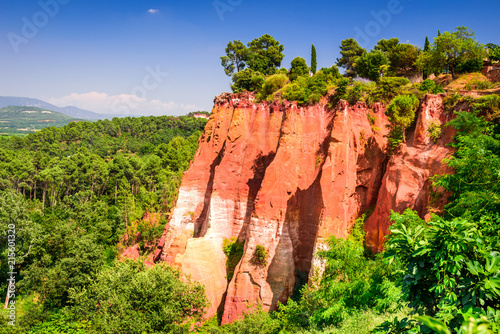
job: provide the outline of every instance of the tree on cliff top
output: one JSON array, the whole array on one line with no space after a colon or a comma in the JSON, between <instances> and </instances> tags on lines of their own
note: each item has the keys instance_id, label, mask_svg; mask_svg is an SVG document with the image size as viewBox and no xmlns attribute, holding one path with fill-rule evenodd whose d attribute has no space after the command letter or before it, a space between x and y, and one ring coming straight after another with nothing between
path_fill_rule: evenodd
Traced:
<instances>
[{"instance_id":1,"label":"tree on cliff top","mask_svg":"<svg viewBox=\"0 0 500 334\"><path fill-rule=\"evenodd\" d=\"M384 54L380 51L372 51L374 52L367 53L360 57L357 62L355 68L357 72L361 77L375 81L379 79L381 71L381 66L388 64L388 60Z\"/></svg>"},{"instance_id":2,"label":"tree on cliff top","mask_svg":"<svg viewBox=\"0 0 500 334\"><path fill-rule=\"evenodd\" d=\"M289 73L289 77L291 81L295 81L298 77L308 75L309 71L309 67L308 67L305 59L301 57L297 57L292 60L291 64L291 68Z\"/></svg>"},{"instance_id":3,"label":"tree on cliff top","mask_svg":"<svg viewBox=\"0 0 500 334\"><path fill-rule=\"evenodd\" d=\"M374 46L373 50L376 51L381 51L385 53L389 52L400 43L398 38L390 38L389 40L383 39L378 41L376 45Z\"/></svg>"},{"instance_id":4,"label":"tree on cliff top","mask_svg":"<svg viewBox=\"0 0 500 334\"><path fill-rule=\"evenodd\" d=\"M277 41L270 35L266 34L249 42L246 47L240 40L229 42L225 50L226 55L221 57L221 64L224 68L226 74L230 76L243 70L247 67L257 72L267 75L276 73L276 69L281 65L281 62L284 57L284 46Z\"/></svg>"},{"instance_id":5,"label":"tree on cliff top","mask_svg":"<svg viewBox=\"0 0 500 334\"><path fill-rule=\"evenodd\" d=\"M388 58L390 62L390 66L391 72L399 76L409 77L417 74L419 70L416 64L420 52L421 52L418 48L411 44L398 44L391 49L388 53Z\"/></svg>"},{"instance_id":6,"label":"tree on cliff top","mask_svg":"<svg viewBox=\"0 0 500 334\"><path fill-rule=\"evenodd\" d=\"M257 71L265 75L270 75L276 73L276 69L281 66L281 62L284 57L283 51L285 47L268 34L262 36L251 41L248 45L248 59L247 64L252 70Z\"/></svg>"},{"instance_id":7,"label":"tree on cliff top","mask_svg":"<svg viewBox=\"0 0 500 334\"><path fill-rule=\"evenodd\" d=\"M426 65L429 65L433 68L444 68L450 71L454 80L456 77L456 68L459 64L470 60L481 59L484 55L484 47L475 40L475 33L470 29L464 26L456 27L454 32L446 32L435 38L433 45L431 47Z\"/></svg>"},{"instance_id":8,"label":"tree on cliff top","mask_svg":"<svg viewBox=\"0 0 500 334\"><path fill-rule=\"evenodd\" d=\"M356 77L357 75L355 68L356 61L363 55L366 53L366 49L362 48L355 39L352 38L341 41L340 52L342 57L337 59L337 66L341 67L346 69L346 76L351 77Z\"/></svg>"},{"instance_id":9,"label":"tree on cliff top","mask_svg":"<svg viewBox=\"0 0 500 334\"><path fill-rule=\"evenodd\" d=\"M244 69L246 65L246 63L248 56L248 50L246 46L239 40L234 40L233 42L229 42L225 50L226 56L221 57L221 63L224 68L226 75L230 75L236 71L237 72Z\"/></svg>"},{"instance_id":10,"label":"tree on cliff top","mask_svg":"<svg viewBox=\"0 0 500 334\"><path fill-rule=\"evenodd\" d=\"M316 49L314 45L314 43L311 48L311 71L314 75L316 73L317 67L317 60Z\"/></svg>"}]
</instances>

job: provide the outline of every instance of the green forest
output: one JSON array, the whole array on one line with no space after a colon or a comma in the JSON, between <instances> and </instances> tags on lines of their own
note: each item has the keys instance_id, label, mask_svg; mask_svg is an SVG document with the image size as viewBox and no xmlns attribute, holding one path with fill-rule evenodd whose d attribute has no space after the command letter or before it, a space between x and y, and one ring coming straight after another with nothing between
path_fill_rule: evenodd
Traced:
<instances>
[{"instance_id":1,"label":"green forest","mask_svg":"<svg viewBox=\"0 0 500 334\"><path fill-rule=\"evenodd\" d=\"M422 50L397 39L380 40L369 53L353 39L343 40L340 46L341 56L333 66L317 70L316 48L312 45L310 66L301 56L292 60L290 68L280 68L285 47L268 34L244 44L240 41L229 42L221 61L225 72L232 78L234 92L250 91L255 93L257 101L296 101L300 106L320 102L333 109L342 99L349 102L384 103L391 126L386 154L395 154L415 120L415 113L421 98L428 94L446 93L444 103L447 111L456 115L446 126L457 130L452 144L456 152L444 162L454 170L454 174L434 176L431 187L452 193L443 214L424 221L412 210L392 214L391 234L387 237L384 253L372 254L365 245L364 223L371 212L365 212L357 219L347 239L329 238L325 249L316 254L327 263L322 277L316 277L276 310L267 314L257 305L248 305L253 311L239 321L221 327L219 318L205 319L204 314L208 301L200 284L183 277L178 270L165 264L148 267L143 260L118 260L118 253L125 247L139 243L142 256L152 253L175 204L182 176L198 148L198 140L207 120L190 117L162 117L118 118L93 122L74 122L59 128L49 127L25 136L0 136L0 296L7 306L0 314L1 322L8 324L11 306L15 304L16 326L0 326L0 333L310 333L500 333L500 100L497 83L490 82L479 73L484 59L493 64L500 61L499 46L478 44L471 29L459 26L455 31L441 33ZM464 89L489 91L483 97L464 97L453 84L468 78L469 73L478 74L463 85ZM230 263L243 249L234 240L230 240L223 246ZM408 78L420 74L427 80L413 85ZM440 137L442 128L428 128L433 139ZM141 218L149 213L161 218L151 223ZM11 288L8 283L13 274L16 284ZM467 103L469 111L456 107Z\"/></svg>"},{"instance_id":2,"label":"green forest","mask_svg":"<svg viewBox=\"0 0 500 334\"><path fill-rule=\"evenodd\" d=\"M14 295L17 314L16 326L1 326L0 333L82 333L92 328L99 329L107 319L90 321L83 308L92 304L92 284L106 285L114 295L113 283L129 289L133 277L149 285L157 279L160 286L189 294L200 307L206 303L202 287L194 284L190 286L181 283L178 272L159 266L152 271L144 272L144 265L137 262L118 262L116 258L124 235L131 235L127 243L140 243L143 254L151 251L163 230L167 216L162 214L154 226L135 224L146 213L168 213L174 205L182 176L197 149L199 136L208 120L189 117L162 117L119 118L94 122L71 123L61 128L49 127L23 137L16 136L0 137L0 210L1 250L0 256L1 298L5 300L12 264L17 272ZM175 311L170 318L162 321L177 323L182 319L198 319L196 313L192 314L190 301L170 299ZM15 226L15 258L11 256L8 245L8 236L11 223ZM159 291L149 290L151 304L154 294L164 306L166 296L158 295ZM1 314L3 325L8 323L8 311ZM128 319L120 317L121 321L137 322L136 315ZM129 300L131 291L124 292L120 297ZM105 332L119 332L111 326ZM145 322L155 323L146 315ZM105 283L98 280L117 280ZM179 303L187 303L183 310Z\"/></svg>"}]
</instances>

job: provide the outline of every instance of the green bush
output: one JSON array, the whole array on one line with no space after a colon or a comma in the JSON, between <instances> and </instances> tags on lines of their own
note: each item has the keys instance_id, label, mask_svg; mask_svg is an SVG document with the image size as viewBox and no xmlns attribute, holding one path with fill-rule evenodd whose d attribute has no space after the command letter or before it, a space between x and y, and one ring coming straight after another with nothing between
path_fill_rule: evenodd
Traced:
<instances>
[{"instance_id":1,"label":"green bush","mask_svg":"<svg viewBox=\"0 0 500 334\"><path fill-rule=\"evenodd\" d=\"M366 83L359 81L355 81L352 85L347 88L347 91L344 97L349 104L353 105L360 101L369 103L373 102L370 97L376 88L376 83Z\"/></svg>"},{"instance_id":2,"label":"green bush","mask_svg":"<svg viewBox=\"0 0 500 334\"><path fill-rule=\"evenodd\" d=\"M253 70L247 67L246 69L239 72L233 74L232 77L233 84L231 87L234 93L238 93L244 91L244 90L249 91L259 91L264 83L264 78L262 74Z\"/></svg>"},{"instance_id":3,"label":"green bush","mask_svg":"<svg viewBox=\"0 0 500 334\"><path fill-rule=\"evenodd\" d=\"M260 245L256 245L256 247L253 256L253 262L258 265L261 266L265 266L267 263L268 252L266 248L264 246Z\"/></svg>"},{"instance_id":4,"label":"green bush","mask_svg":"<svg viewBox=\"0 0 500 334\"><path fill-rule=\"evenodd\" d=\"M196 323L202 320L208 302L202 285L188 281L183 282L180 272L172 267L162 264L157 264L151 268L147 268L141 259L137 261L128 260L115 262L114 266L105 268L99 272L96 279L86 289L72 289L70 293L74 306L72 310L76 318L90 320L94 331L101 333L188 333Z\"/></svg>"},{"instance_id":5,"label":"green bush","mask_svg":"<svg viewBox=\"0 0 500 334\"><path fill-rule=\"evenodd\" d=\"M310 103L317 103L328 91L328 86L331 82L332 78L330 75L325 74L321 71L318 71L313 77L299 77L293 82L283 88L283 98L289 101L297 101L298 104L304 105Z\"/></svg>"},{"instance_id":6,"label":"green bush","mask_svg":"<svg viewBox=\"0 0 500 334\"><path fill-rule=\"evenodd\" d=\"M234 237L229 239L224 238L223 243L223 250L227 257L226 264L227 281L231 280L234 274L234 270L241 259L243 255L244 247L244 242L239 243L237 239L238 238Z\"/></svg>"},{"instance_id":7,"label":"green bush","mask_svg":"<svg viewBox=\"0 0 500 334\"><path fill-rule=\"evenodd\" d=\"M289 101L297 101L298 104L306 104L309 102L310 92L307 86L307 77L299 77L298 79L284 87L283 90L283 98Z\"/></svg>"},{"instance_id":8,"label":"green bush","mask_svg":"<svg viewBox=\"0 0 500 334\"><path fill-rule=\"evenodd\" d=\"M472 59L461 63L457 65L456 69L456 73L468 73L481 72L483 65L483 60L481 59Z\"/></svg>"},{"instance_id":9,"label":"green bush","mask_svg":"<svg viewBox=\"0 0 500 334\"><path fill-rule=\"evenodd\" d=\"M500 96L495 94L488 95L482 96L476 99L472 103L472 107L483 115L485 115L487 119L491 120L500 118Z\"/></svg>"},{"instance_id":10,"label":"green bush","mask_svg":"<svg viewBox=\"0 0 500 334\"><path fill-rule=\"evenodd\" d=\"M426 130L429 136L433 141L435 144L442 135L442 130L441 123L438 121L431 121L428 126Z\"/></svg>"},{"instance_id":11,"label":"green bush","mask_svg":"<svg viewBox=\"0 0 500 334\"><path fill-rule=\"evenodd\" d=\"M302 289L302 297L299 301L289 300L286 305L279 305L279 310L275 315L283 324L284 328L296 333L300 328L320 329L330 326L339 326L346 320L360 312L370 308L377 314L395 311L405 306L400 302L401 292L395 285L390 274L391 270L382 261L380 257L373 258L366 252L362 242L355 238L341 239L332 236L328 241L328 249L317 253L326 263L325 270L320 281L316 282L311 285L305 285Z\"/></svg>"},{"instance_id":12,"label":"green bush","mask_svg":"<svg viewBox=\"0 0 500 334\"><path fill-rule=\"evenodd\" d=\"M359 76L373 81L377 81L380 77L381 70L381 66L389 64L388 60L384 53L380 51L372 51L361 56L356 62L355 68Z\"/></svg>"},{"instance_id":13,"label":"green bush","mask_svg":"<svg viewBox=\"0 0 500 334\"><path fill-rule=\"evenodd\" d=\"M341 99L345 99L344 100L348 98L347 95L348 88L350 81L349 79L342 77L336 81L336 83L335 94L331 97L330 101L331 107L335 107Z\"/></svg>"},{"instance_id":14,"label":"green bush","mask_svg":"<svg viewBox=\"0 0 500 334\"><path fill-rule=\"evenodd\" d=\"M419 223L415 229L408 228L404 225L394 225L390 228L391 232L386 245L388 251L385 256L390 260L396 259L404 265L405 270L402 279L402 286L404 297L415 311L437 317L454 328L459 327L461 323L460 310L465 309L476 308L475 313L484 314L488 308L500 309L500 254L492 251L491 244L492 240L486 240L480 231L480 227L477 223L458 218L449 221L435 216L426 227ZM399 214L393 212L391 219L398 218Z\"/></svg>"},{"instance_id":15,"label":"green bush","mask_svg":"<svg viewBox=\"0 0 500 334\"><path fill-rule=\"evenodd\" d=\"M391 123L391 130L388 138L395 140L394 142L390 142L390 151L398 146L397 143L401 137L402 142L405 142L405 131L413 122L415 118L415 112L419 104L419 101L417 97L411 94L412 95L400 95L394 98L388 106L386 112L387 117Z\"/></svg>"},{"instance_id":16,"label":"green bush","mask_svg":"<svg viewBox=\"0 0 500 334\"><path fill-rule=\"evenodd\" d=\"M323 68L320 69L321 72L331 77L332 80L335 79L342 77L337 66L336 65L332 65L332 67L328 68L323 67Z\"/></svg>"},{"instance_id":17,"label":"green bush","mask_svg":"<svg viewBox=\"0 0 500 334\"><path fill-rule=\"evenodd\" d=\"M464 96L458 93L453 93L455 94L444 96L443 102L444 108L446 112L453 112L459 103L467 101L471 103L473 102L473 98L466 96Z\"/></svg>"},{"instance_id":18,"label":"green bush","mask_svg":"<svg viewBox=\"0 0 500 334\"><path fill-rule=\"evenodd\" d=\"M408 79L400 77L382 77L377 83L377 89L373 92L374 96L373 95L374 100L385 101L389 101L397 95L401 93L403 87L411 83Z\"/></svg>"},{"instance_id":19,"label":"green bush","mask_svg":"<svg viewBox=\"0 0 500 334\"><path fill-rule=\"evenodd\" d=\"M271 101L274 99L274 94L285 86L288 80L287 76L284 74L275 74L265 79L264 83L258 93L256 97L260 101L264 100Z\"/></svg>"},{"instance_id":20,"label":"green bush","mask_svg":"<svg viewBox=\"0 0 500 334\"><path fill-rule=\"evenodd\" d=\"M310 91L309 101L313 103L319 102L321 98L327 93L328 89L328 85L331 83L332 77L328 75L323 73L320 71L313 76L308 78L307 83L308 90Z\"/></svg>"},{"instance_id":21,"label":"green bush","mask_svg":"<svg viewBox=\"0 0 500 334\"><path fill-rule=\"evenodd\" d=\"M279 330L282 328L279 320L275 319L267 312L263 312L261 305L257 305L254 310L249 310L250 312L246 314L241 320L237 320L230 324L219 326L218 325L215 319L206 323L199 329L198 333L215 334L231 334L235 333L244 334L285 334ZM253 307L249 304L249 308Z\"/></svg>"},{"instance_id":22,"label":"green bush","mask_svg":"<svg viewBox=\"0 0 500 334\"><path fill-rule=\"evenodd\" d=\"M292 82L296 80L299 77L303 76L307 76L309 73L309 67L308 67L305 59L301 57L297 57L292 60L291 64L291 68L289 73L289 77Z\"/></svg>"},{"instance_id":23,"label":"green bush","mask_svg":"<svg viewBox=\"0 0 500 334\"><path fill-rule=\"evenodd\" d=\"M443 88L435 83L433 80L427 79L420 84L418 86L419 91L426 92L434 94L443 93L445 92Z\"/></svg>"}]
</instances>

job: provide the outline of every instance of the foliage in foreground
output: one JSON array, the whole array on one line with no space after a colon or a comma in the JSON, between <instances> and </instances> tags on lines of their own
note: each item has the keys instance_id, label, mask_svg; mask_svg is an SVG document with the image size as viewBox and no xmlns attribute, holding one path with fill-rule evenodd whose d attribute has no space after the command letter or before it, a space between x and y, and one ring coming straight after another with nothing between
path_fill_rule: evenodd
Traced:
<instances>
[{"instance_id":1,"label":"foliage in foreground","mask_svg":"<svg viewBox=\"0 0 500 334\"><path fill-rule=\"evenodd\" d=\"M454 146L457 152L445 162L454 169L455 173L436 177L435 184L453 193L443 218L435 216L426 224L415 212L408 210L401 214L394 213L391 217L395 222L391 227L391 233L386 244L387 250L385 254L386 259L400 263L403 267L400 277L400 283L404 294L404 298L415 311L426 316L410 321L404 319L393 323L385 323L381 328L392 328L390 333L398 333L398 327L410 329L415 333L432 330L438 333L498 333L500 329L500 236L499 195L498 178L500 174L500 141L497 136L498 125L487 121L479 115L478 111L457 113L457 117L449 124L457 130Z\"/></svg>"},{"instance_id":2,"label":"foliage in foreground","mask_svg":"<svg viewBox=\"0 0 500 334\"><path fill-rule=\"evenodd\" d=\"M72 311L80 318L88 319L92 324L92 329L100 333L117 333L121 332L138 333L188 333L193 324L201 320L208 303L205 296L204 287L198 283L182 282L180 272L176 269L167 265L158 264L148 269L142 261L135 261L127 260L114 263L112 267L103 269L89 286L83 289L71 289L70 294L74 304Z\"/></svg>"}]
</instances>

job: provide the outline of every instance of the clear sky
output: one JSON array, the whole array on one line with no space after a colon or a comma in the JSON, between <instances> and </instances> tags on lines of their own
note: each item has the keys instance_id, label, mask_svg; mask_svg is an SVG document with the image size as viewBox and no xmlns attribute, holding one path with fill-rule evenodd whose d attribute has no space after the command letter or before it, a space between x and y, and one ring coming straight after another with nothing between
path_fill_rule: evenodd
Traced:
<instances>
[{"instance_id":1,"label":"clear sky","mask_svg":"<svg viewBox=\"0 0 500 334\"><path fill-rule=\"evenodd\" d=\"M270 34L285 45L285 57L281 66L289 67L292 59L298 56L304 57L309 63L311 43L315 44L318 55L318 67L331 66L339 56L339 47L341 40L355 36L368 50L381 38L399 37L400 41L423 46L426 35L432 41L438 30L449 31L462 24L475 31L479 42L500 44L500 2L496 1L361 0L353 1L198 0L40 0L0 0L0 95L38 98L60 106L71 105L103 113L171 115L181 115L194 110L211 110L214 96L230 89L230 78L225 75L219 60L228 41L238 39L245 43L266 33Z\"/></svg>"}]
</instances>

